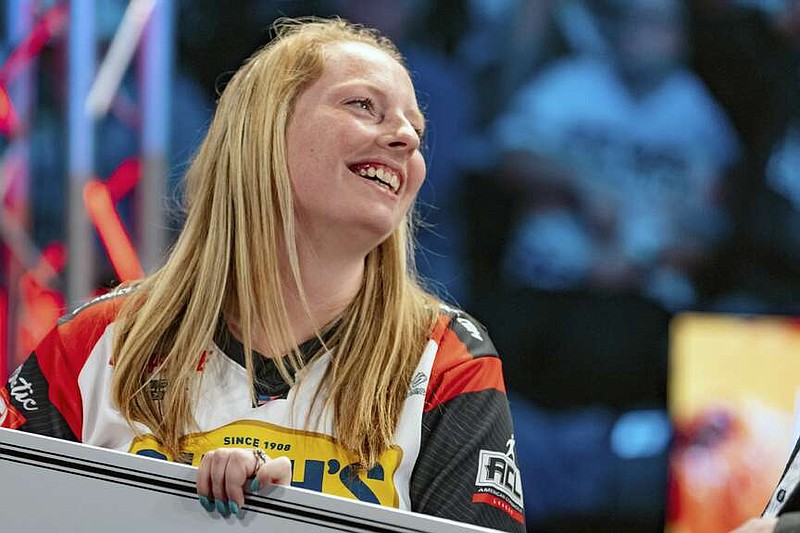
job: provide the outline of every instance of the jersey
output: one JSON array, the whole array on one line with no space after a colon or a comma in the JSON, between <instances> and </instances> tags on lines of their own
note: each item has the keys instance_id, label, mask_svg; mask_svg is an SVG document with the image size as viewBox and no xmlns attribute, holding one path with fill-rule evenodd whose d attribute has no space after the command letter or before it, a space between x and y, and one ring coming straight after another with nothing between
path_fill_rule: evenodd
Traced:
<instances>
[{"instance_id":1,"label":"jersey","mask_svg":"<svg viewBox=\"0 0 800 533\"><path fill-rule=\"evenodd\" d=\"M61 320L0 389L0 426L157 458L182 461L197 466L205 452L222 447L260 448L272 457L285 455L292 461L292 486L509 531L525 531L521 481L515 455L513 431L499 358L483 326L462 311L443 306L413 375L391 447L380 456L376 464L358 476L354 458L336 442L332 410L312 401L333 354L327 352L308 361L291 387L281 378L273 361L257 356L254 382L247 377L242 344L222 325L215 334L213 346L198 357L199 389L192 411L199 430L182 438L180 458L170 457L145 425L137 425L138 434L125 421L111 399L112 341L116 317L125 296L113 293L92 301ZM147 384L147 392L158 402L170 384L156 376ZM315 338L299 347L306 358L318 350Z\"/></svg>"}]
</instances>

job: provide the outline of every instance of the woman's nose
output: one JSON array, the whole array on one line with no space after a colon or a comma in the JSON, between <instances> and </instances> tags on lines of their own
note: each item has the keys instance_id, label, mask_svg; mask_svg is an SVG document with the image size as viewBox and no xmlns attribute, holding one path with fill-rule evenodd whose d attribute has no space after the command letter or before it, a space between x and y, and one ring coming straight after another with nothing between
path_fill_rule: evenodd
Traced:
<instances>
[{"instance_id":1,"label":"woman's nose","mask_svg":"<svg viewBox=\"0 0 800 533\"><path fill-rule=\"evenodd\" d=\"M419 148L421 142L419 135L414 127L409 120L403 117L399 117L393 120L388 120L386 126L387 130L382 136L382 142L389 148L396 150L404 150L413 151Z\"/></svg>"}]
</instances>

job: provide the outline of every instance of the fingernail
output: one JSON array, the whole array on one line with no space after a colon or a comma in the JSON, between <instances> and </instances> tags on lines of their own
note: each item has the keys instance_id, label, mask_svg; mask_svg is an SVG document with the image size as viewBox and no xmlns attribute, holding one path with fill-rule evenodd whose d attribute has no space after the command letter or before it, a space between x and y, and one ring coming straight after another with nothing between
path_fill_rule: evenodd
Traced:
<instances>
[{"instance_id":1,"label":"fingernail","mask_svg":"<svg viewBox=\"0 0 800 533\"><path fill-rule=\"evenodd\" d=\"M219 513L224 516L228 516L230 513L227 503L227 502L221 500L217 500L216 503L216 508Z\"/></svg>"},{"instance_id":2,"label":"fingernail","mask_svg":"<svg viewBox=\"0 0 800 533\"><path fill-rule=\"evenodd\" d=\"M254 478L251 483L251 492L256 492L260 491L260 484L258 479Z\"/></svg>"},{"instance_id":3,"label":"fingernail","mask_svg":"<svg viewBox=\"0 0 800 533\"><path fill-rule=\"evenodd\" d=\"M240 509L237 503L232 501L229 504L230 512L234 515L238 515L240 511Z\"/></svg>"},{"instance_id":4,"label":"fingernail","mask_svg":"<svg viewBox=\"0 0 800 533\"><path fill-rule=\"evenodd\" d=\"M199 501L202 507L208 512L212 512L215 508L214 504L210 502L208 498L205 496L199 496Z\"/></svg>"}]
</instances>

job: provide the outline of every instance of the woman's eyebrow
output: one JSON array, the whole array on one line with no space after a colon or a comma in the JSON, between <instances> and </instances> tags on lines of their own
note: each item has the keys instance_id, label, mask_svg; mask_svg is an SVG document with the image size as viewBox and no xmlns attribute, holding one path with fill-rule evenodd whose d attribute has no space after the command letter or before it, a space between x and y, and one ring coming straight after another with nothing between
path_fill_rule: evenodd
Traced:
<instances>
[{"instance_id":1,"label":"woman's eyebrow","mask_svg":"<svg viewBox=\"0 0 800 533\"><path fill-rule=\"evenodd\" d=\"M386 96L386 92L374 83L364 79L354 78L347 80L333 86L333 90L359 89L360 88L381 94L382 96Z\"/></svg>"},{"instance_id":2,"label":"woman's eyebrow","mask_svg":"<svg viewBox=\"0 0 800 533\"><path fill-rule=\"evenodd\" d=\"M363 89L376 94L385 99L389 97L387 91L371 81L355 78L333 86L333 91L342 91L350 89ZM424 115L418 107L414 107L403 110L409 120L419 122L419 128L424 130L427 121Z\"/></svg>"}]
</instances>

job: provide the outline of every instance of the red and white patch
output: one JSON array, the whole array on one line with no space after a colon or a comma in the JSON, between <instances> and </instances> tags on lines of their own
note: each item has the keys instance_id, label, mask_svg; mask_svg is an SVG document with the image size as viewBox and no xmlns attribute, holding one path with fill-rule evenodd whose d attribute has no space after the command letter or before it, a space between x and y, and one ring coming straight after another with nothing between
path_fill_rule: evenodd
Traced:
<instances>
[{"instance_id":1,"label":"red and white patch","mask_svg":"<svg viewBox=\"0 0 800 533\"><path fill-rule=\"evenodd\" d=\"M21 426L26 422L26 418L12 405L6 388L0 386L0 427L12 429L16 429Z\"/></svg>"},{"instance_id":2,"label":"red and white patch","mask_svg":"<svg viewBox=\"0 0 800 533\"><path fill-rule=\"evenodd\" d=\"M472 503L484 503L495 507L507 513L515 520L524 524L524 515L502 497L495 496L489 493L475 493L472 498Z\"/></svg>"}]
</instances>

